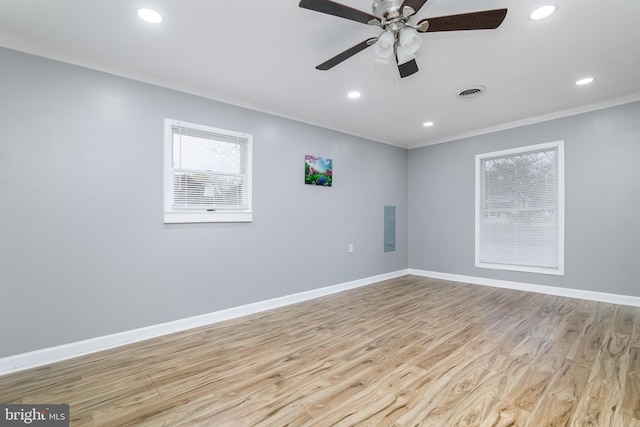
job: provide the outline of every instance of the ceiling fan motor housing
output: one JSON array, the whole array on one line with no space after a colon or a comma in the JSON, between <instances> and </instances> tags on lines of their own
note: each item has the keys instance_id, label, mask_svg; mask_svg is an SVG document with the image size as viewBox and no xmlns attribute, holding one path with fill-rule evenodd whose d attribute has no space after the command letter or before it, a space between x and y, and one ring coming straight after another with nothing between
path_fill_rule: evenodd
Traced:
<instances>
[{"instance_id":1,"label":"ceiling fan motor housing","mask_svg":"<svg viewBox=\"0 0 640 427\"><path fill-rule=\"evenodd\" d=\"M400 9L402 5L403 1L401 0L374 0L372 6L372 10L374 15L387 19L391 19L400 15L401 13Z\"/></svg>"}]
</instances>

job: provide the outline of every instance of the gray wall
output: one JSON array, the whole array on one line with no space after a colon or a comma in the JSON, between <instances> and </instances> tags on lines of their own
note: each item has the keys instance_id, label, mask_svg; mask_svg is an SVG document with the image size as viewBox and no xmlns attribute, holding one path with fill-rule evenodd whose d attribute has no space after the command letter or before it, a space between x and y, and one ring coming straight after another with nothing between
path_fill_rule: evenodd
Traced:
<instances>
[{"instance_id":1,"label":"gray wall","mask_svg":"<svg viewBox=\"0 0 640 427\"><path fill-rule=\"evenodd\" d=\"M407 150L397 148L301 123L98 72L0 48L0 239L0 325L0 357L124 331L407 268ZM163 225L163 119L169 118L254 134L254 223ZM302 184L305 153L334 159L334 188L318 188ZM397 205L397 251L383 253L383 205ZM355 253L347 253L348 243L354 243Z\"/></svg>"},{"instance_id":2,"label":"gray wall","mask_svg":"<svg viewBox=\"0 0 640 427\"><path fill-rule=\"evenodd\" d=\"M638 296L637 278L640 274L640 166L640 102L410 151L115 76L0 48L0 245L0 357L12 355L183 318L408 268ZM474 268L474 166L475 154L565 139L566 199L565 277ZM254 134L254 223L243 224L196 224L166 225L162 223L163 118L170 118ZM334 159L334 188L304 186L302 174L305 153ZM397 251L383 253L383 209L385 205L397 205ZM355 245L355 253L346 252L349 242Z\"/></svg>"},{"instance_id":3,"label":"gray wall","mask_svg":"<svg viewBox=\"0 0 640 427\"><path fill-rule=\"evenodd\" d=\"M609 293L640 297L638 282L640 274L640 103L636 102L593 112L409 151L409 266L416 269ZM475 154L547 142L565 140L565 276L512 272L475 268L474 259Z\"/></svg>"}]
</instances>

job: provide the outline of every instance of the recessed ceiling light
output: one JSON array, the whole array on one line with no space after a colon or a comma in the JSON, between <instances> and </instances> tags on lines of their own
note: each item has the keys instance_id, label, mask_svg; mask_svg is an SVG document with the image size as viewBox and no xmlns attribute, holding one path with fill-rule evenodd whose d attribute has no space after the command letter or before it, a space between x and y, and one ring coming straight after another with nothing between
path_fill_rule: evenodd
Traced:
<instances>
[{"instance_id":1,"label":"recessed ceiling light","mask_svg":"<svg viewBox=\"0 0 640 427\"><path fill-rule=\"evenodd\" d=\"M585 85L593 82L595 78L591 77L587 77L576 81L575 84L580 86L581 85Z\"/></svg>"},{"instance_id":2,"label":"recessed ceiling light","mask_svg":"<svg viewBox=\"0 0 640 427\"><path fill-rule=\"evenodd\" d=\"M150 23L158 23L162 22L162 16L157 12L153 10L146 8L141 8L137 10L137 12L138 16L143 20Z\"/></svg>"},{"instance_id":3,"label":"recessed ceiling light","mask_svg":"<svg viewBox=\"0 0 640 427\"><path fill-rule=\"evenodd\" d=\"M357 91L351 91L353 92L349 92L347 96L351 99L356 99L360 97L361 97L361 93Z\"/></svg>"},{"instance_id":4,"label":"recessed ceiling light","mask_svg":"<svg viewBox=\"0 0 640 427\"><path fill-rule=\"evenodd\" d=\"M550 4L552 5L546 5L538 8L533 11L529 16L530 19L534 20L538 20L543 19L549 16L554 13L557 9L556 5Z\"/></svg>"},{"instance_id":5,"label":"recessed ceiling light","mask_svg":"<svg viewBox=\"0 0 640 427\"><path fill-rule=\"evenodd\" d=\"M430 121L428 121L423 123L423 127L430 127L434 125L434 122Z\"/></svg>"}]
</instances>

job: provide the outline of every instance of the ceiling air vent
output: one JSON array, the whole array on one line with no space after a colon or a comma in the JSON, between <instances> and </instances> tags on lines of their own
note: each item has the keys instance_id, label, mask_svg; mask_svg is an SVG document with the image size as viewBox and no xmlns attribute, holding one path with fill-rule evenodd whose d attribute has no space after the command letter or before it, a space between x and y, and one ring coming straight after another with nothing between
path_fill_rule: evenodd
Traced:
<instances>
[{"instance_id":1,"label":"ceiling air vent","mask_svg":"<svg viewBox=\"0 0 640 427\"><path fill-rule=\"evenodd\" d=\"M478 96L483 93L486 89L486 87L479 85L478 85L463 90L459 92L457 96L461 98L469 98Z\"/></svg>"}]
</instances>

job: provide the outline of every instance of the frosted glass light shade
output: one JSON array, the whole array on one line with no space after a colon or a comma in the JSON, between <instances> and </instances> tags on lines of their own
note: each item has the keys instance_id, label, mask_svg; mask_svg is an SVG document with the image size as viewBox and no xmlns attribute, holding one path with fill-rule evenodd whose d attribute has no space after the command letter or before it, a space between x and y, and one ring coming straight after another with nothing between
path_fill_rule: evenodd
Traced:
<instances>
[{"instance_id":1,"label":"frosted glass light shade","mask_svg":"<svg viewBox=\"0 0 640 427\"><path fill-rule=\"evenodd\" d=\"M395 40L394 34L390 31L385 31L380 35L378 39L374 45L374 51L376 56L375 61L383 63L389 63L393 53L393 48Z\"/></svg>"},{"instance_id":2,"label":"frosted glass light shade","mask_svg":"<svg viewBox=\"0 0 640 427\"><path fill-rule=\"evenodd\" d=\"M422 39L417 32L417 31L411 28L403 28L400 32L399 40L401 49L405 55L412 55L421 47Z\"/></svg>"},{"instance_id":3,"label":"frosted glass light shade","mask_svg":"<svg viewBox=\"0 0 640 427\"><path fill-rule=\"evenodd\" d=\"M398 48L396 53L397 57L397 61L398 65L401 65L414 59L415 59L415 55L411 54L406 54L403 50L402 48Z\"/></svg>"}]
</instances>

